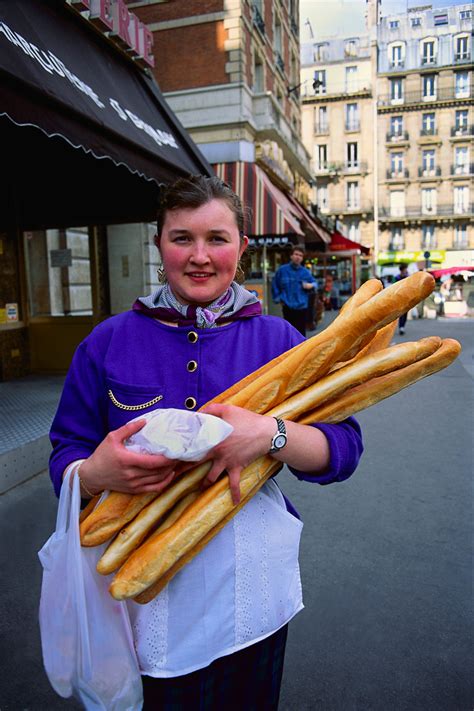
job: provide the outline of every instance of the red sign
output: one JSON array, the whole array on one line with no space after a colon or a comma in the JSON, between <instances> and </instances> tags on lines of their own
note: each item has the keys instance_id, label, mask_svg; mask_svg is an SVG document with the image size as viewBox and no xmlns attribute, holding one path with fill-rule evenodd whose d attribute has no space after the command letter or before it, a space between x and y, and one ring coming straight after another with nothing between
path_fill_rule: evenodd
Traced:
<instances>
[{"instance_id":1,"label":"red sign","mask_svg":"<svg viewBox=\"0 0 474 711\"><path fill-rule=\"evenodd\" d=\"M89 20L118 44L129 51L132 55L143 60L147 65L154 67L155 63L153 52L153 35L146 25L140 21L136 15L128 10L124 0L77 0L73 1L73 7L80 12L87 12Z\"/></svg>"}]
</instances>

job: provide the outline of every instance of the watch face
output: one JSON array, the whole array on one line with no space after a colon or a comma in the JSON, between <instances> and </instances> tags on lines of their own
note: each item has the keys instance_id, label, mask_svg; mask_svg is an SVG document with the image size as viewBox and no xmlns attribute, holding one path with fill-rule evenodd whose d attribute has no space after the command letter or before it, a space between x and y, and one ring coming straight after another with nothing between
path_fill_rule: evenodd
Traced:
<instances>
[{"instance_id":1,"label":"watch face","mask_svg":"<svg viewBox=\"0 0 474 711\"><path fill-rule=\"evenodd\" d=\"M275 437L273 444L274 449L281 449L286 443L287 439L285 435L281 434L280 434Z\"/></svg>"}]
</instances>

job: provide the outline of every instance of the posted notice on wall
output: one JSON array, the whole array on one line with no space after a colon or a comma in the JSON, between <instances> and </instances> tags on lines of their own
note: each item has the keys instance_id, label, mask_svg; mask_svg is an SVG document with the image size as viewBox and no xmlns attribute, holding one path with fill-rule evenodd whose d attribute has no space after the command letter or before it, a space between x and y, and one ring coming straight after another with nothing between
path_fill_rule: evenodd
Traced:
<instances>
[{"instance_id":1,"label":"posted notice on wall","mask_svg":"<svg viewBox=\"0 0 474 711\"><path fill-rule=\"evenodd\" d=\"M5 304L6 322L18 322L18 314L19 312L18 307L18 303L9 303Z\"/></svg>"}]
</instances>

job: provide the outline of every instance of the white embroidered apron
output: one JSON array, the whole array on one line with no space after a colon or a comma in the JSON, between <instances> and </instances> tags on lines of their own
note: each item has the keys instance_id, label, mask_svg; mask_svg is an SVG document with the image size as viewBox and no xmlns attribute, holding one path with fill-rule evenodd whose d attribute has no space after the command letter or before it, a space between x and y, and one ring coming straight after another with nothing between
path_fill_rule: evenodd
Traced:
<instances>
[{"instance_id":1,"label":"white embroidered apron","mask_svg":"<svg viewBox=\"0 0 474 711\"><path fill-rule=\"evenodd\" d=\"M284 499L277 485L271 479L198 555L179 572L156 598L145 606L130 601L129 609L141 673L156 677L170 677L179 676L207 666L214 660L248 646L274 633L303 608L298 556L300 536L303 524L286 510Z\"/></svg>"}]
</instances>

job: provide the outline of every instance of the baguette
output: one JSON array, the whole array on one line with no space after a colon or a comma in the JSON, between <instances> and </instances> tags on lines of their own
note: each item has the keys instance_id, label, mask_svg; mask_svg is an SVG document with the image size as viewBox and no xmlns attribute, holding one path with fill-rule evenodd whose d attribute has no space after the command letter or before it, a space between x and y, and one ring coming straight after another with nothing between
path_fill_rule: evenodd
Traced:
<instances>
[{"instance_id":1,"label":"baguette","mask_svg":"<svg viewBox=\"0 0 474 711\"><path fill-rule=\"evenodd\" d=\"M85 507L80 513L79 519L79 523L82 523L91 513L94 509L99 500L101 495L97 494L91 498Z\"/></svg>"},{"instance_id":2,"label":"baguette","mask_svg":"<svg viewBox=\"0 0 474 711\"><path fill-rule=\"evenodd\" d=\"M426 272L420 271L400 281L381 291L360 306L352 313L343 314L322 332L305 341L287 353L284 359L258 377L254 377L251 382L233 395L224 399L227 403L247 408L258 413L264 413L290 396L324 376L336 362L341 360L354 349L358 350L361 344L367 336L393 321L431 293L435 284L434 278Z\"/></svg>"},{"instance_id":3,"label":"baguette","mask_svg":"<svg viewBox=\"0 0 474 711\"><path fill-rule=\"evenodd\" d=\"M316 422L337 423L356 413L373 405L424 378L450 365L457 357L461 350L460 344L453 339L444 339L439 349L431 355L420 361L383 376L375 378L347 392L343 395L307 413L298 419L299 424L308 424Z\"/></svg>"},{"instance_id":4,"label":"baguette","mask_svg":"<svg viewBox=\"0 0 474 711\"><path fill-rule=\"evenodd\" d=\"M177 560L191 551L198 542L234 508L227 476L225 476L203 492L173 525L156 537L148 540L132 553L115 577L110 586L110 592L115 599L119 600L135 597L152 585L174 565ZM244 470L240 484L243 498L255 487L257 482L264 481L274 472L281 467L281 463L268 456L260 458Z\"/></svg>"},{"instance_id":5,"label":"baguette","mask_svg":"<svg viewBox=\"0 0 474 711\"><path fill-rule=\"evenodd\" d=\"M363 357L384 349L389 347L392 341L399 320L395 320L375 332L375 333L371 339L351 360L338 362L331 368L329 372L332 373L339 369L348 365Z\"/></svg>"},{"instance_id":6,"label":"baguette","mask_svg":"<svg viewBox=\"0 0 474 711\"><path fill-rule=\"evenodd\" d=\"M372 278L363 283L352 296L342 305L337 318L343 315L348 315L352 313L360 306L365 303L379 292L383 290L383 283L378 279Z\"/></svg>"},{"instance_id":7,"label":"baguette","mask_svg":"<svg viewBox=\"0 0 474 711\"><path fill-rule=\"evenodd\" d=\"M196 488L208 472L211 466L211 461L199 465L186 475L180 478L165 490L147 506L143 508L137 516L124 528L118 534L108 547L97 564L97 571L103 575L108 575L117 569L127 559L128 555L140 545L150 531L165 514L183 497Z\"/></svg>"},{"instance_id":8,"label":"baguette","mask_svg":"<svg viewBox=\"0 0 474 711\"><path fill-rule=\"evenodd\" d=\"M102 544L116 534L121 527L133 519L141 509L157 497L157 493L147 493L139 496L112 491L85 519L80 526L81 544L86 547L90 547Z\"/></svg>"},{"instance_id":9,"label":"baguette","mask_svg":"<svg viewBox=\"0 0 474 711\"><path fill-rule=\"evenodd\" d=\"M240 503L236 506L228 513L206 534L189 550L187 554L182 556L154 583L133 599L140 604L145 604L149 602L162 591L174 576L204 548L241 509L260 489L272 474L273 470L257 481L257 482L245 497L242 497Z\"/></svg>"},{"instance_id":10,"label":"baguette","mask_svg":"<svg viewBox=\"0 0 474 711\"><path fill-rule=\"evenodd\" d=\"M403 368L408 365L426 358L437 351L441 345L441 338L434 336L422 339L416 342L406 342L377 352L356 360L352 363L326 376L311 386L291 397L271 410L267 414L272 416L295 421L304 413L315 409L327 401L331 401L349 389L375 378Z\"/></svg>"}]
</instances>

